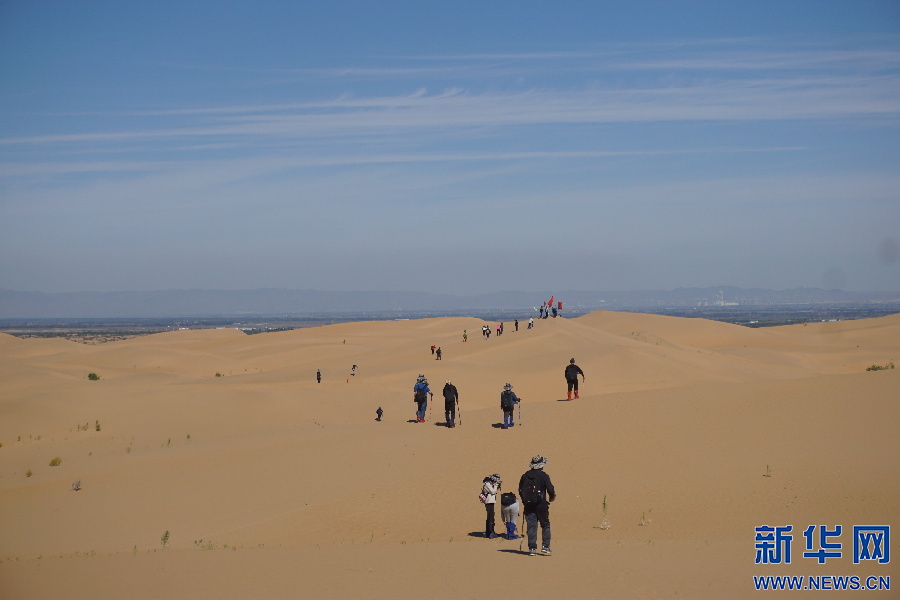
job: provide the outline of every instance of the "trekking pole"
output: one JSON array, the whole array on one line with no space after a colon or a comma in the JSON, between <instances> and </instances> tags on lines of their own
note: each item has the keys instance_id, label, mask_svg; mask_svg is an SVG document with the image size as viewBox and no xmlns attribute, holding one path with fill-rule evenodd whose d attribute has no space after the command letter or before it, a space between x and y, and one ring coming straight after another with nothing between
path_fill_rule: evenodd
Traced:
<instances>
[{"instance_id":1,"label":"trekking pole","mask_svg":"<svg viewBox=\"0 0 900 600\"><path fill-rule=\"evenodd\" d=\"M521 400L518 404L518 410L519 416L518 414L519 425L521 426L523 425L521 415Z\"/></svg>"},{"instance_id":2,"label":"trekking pole","mask_svg":"<svg viewBox=\"0 0 900 600\"><path fill-rule=\"evenodd\" d=\"M522 549L522 544L526 535L525 525L524 502L521 507L522 509L522 515L521 526L519 532L520 539L519 550L521 553Z\"/></svg>"},{"instance_id":3,"label":"trekking pole","mask_svg":"<svg viewBox=\"0 0 900 600\"><path fill-rule=\"evenodd\" d=\"M460 427L462 423L460 405L459 407L458 399L456 402L457 412L457 416L459 423Z\"/></svg>"}]
</instances>

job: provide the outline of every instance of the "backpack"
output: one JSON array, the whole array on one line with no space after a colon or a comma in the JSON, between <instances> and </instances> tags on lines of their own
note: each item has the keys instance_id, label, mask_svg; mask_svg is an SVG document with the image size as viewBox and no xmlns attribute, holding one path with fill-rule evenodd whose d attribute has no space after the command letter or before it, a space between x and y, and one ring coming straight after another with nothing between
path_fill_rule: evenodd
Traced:
<instances>
[{"instance_id":1,"label":"backpack","mask_svg":"<svg viewBox=\"0 0 900 600\"><path fill-rule=\"evenodd\" d=\"M514 403L512 399L512 393L509 391L503 391L501 394L501 408L505 410L513 409Z\"/></svg>"},{"instance_id":2,"label":"backpack","mask_svg":"<svg viewBox=\"0 0 900 600\"><path fill-rule=\"evenodd\" d=\"M424 388L419 388L415 390L414 401L418 403L423 402L427 400L427 396Z\"/></svg>"},{"instance_id":3,"label":"backpack","mask_svg":"<svg viewBox=\"0 0 900 600\"><path fill-rule=\"evenodd\" d=\"M516 503L517 500L515 494L511 492L506 492L501 495L501 506L510 506Z\"/></svg>"},{"instance_id":4,"label":"backpack","mask_svg":"<svg viewBox=\"0 0 900 600\"><path fill-rule=\"evenodd\" d=\"M533 506L541 503L543 499L543 487L537 476L537 471L532 468L524 477L521 487L520 492L523 504Z\"/></svg>"},{"instance_id":5,"label":"backpack","mask_svg":"<svg viewBox=\"0 0 900 600\"><path fill-rule=\"evenodd\" d=\"M577 376L579 372L579 370L575 365L571 364L565 367L565 378L568 380L573 380L573 379L577 380Z\"/></svg>"}]
</instances>

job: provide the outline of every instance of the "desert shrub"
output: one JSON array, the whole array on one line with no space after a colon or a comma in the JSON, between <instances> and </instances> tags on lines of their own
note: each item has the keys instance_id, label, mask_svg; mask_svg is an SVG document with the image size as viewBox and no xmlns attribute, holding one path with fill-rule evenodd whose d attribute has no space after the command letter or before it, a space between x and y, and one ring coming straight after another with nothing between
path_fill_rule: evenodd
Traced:
<instances>
[{"instance_id":1,"label":"desert shrub","mask_svg":"<svg viewBox=\"0 0 900 600\"><path fill-rule=\"evenodd\" d=\"M32 477L33 473L32 473L31 469L27 469L29 470L26 470L25 475L27 477Z\"/></svg>"},{"instance_id":2,"label":"desert shrub","mask_svg":"<svg viewBox=\"0 0 900 600\"><path fill-rule=\"evenodd\" d=\"M896 367L892 361L884 365L876 365L874 364L866 369L866 371L874 371L894 369Z\"/></svg>"},{"instance_id":3,"label":"desert shrub","mask_svg":"<svg viewBox=\"0 0 900 600\"><path fill-rule=\"evenodd\" d=\"M100 376L94 372L90 372L87 376L88 379L92 381L96 381L100 379Z\"/></svg>"},{"instance_id":4,"label":"desert shrub","mask_svg":"<svg viewBox=\"0 0 900 600\"><path fill-rule=\"evenodd\" d=\"M60 465L62 461L61 457L57 456L50 460L49 465L49 466L53 467L58 466Z\"/></svg>"}]
</instances>

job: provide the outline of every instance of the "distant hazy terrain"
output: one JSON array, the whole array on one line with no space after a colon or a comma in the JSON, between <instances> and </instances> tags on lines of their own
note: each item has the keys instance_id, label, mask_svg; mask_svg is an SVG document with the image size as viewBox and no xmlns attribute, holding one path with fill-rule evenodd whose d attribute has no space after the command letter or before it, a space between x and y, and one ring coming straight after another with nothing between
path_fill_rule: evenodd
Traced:
<instances>
[{"instance_id":1,"label":"distant hazy terrain","mask_svg":"<svg viewBox=\"0 0 900 600\"><path fill-rule=\"evenodd\" d=\"M40 318L131 318L200 317L250 315L311 315L340 312L367 312L466 311L500 309L533 308L554 296L564 304L564 310L582 312L599 308L616 309L779 305L783 304L900 303L900 292L852 292L806 288L783 290L747 289L727 287L683 288L666 291L602 291L556 290L531 292L509 291L469 296L403 291L396 292L354 291L337 292L281 289L229 290L184 290L58 293L23 292L0 289L0 319Z\"/></svg>"}]
</instances>

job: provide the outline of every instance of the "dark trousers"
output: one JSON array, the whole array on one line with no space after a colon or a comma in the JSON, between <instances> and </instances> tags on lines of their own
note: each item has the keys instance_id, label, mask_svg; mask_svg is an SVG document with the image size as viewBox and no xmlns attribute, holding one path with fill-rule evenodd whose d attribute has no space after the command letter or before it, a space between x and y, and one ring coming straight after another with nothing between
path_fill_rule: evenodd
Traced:
<instances>
[{"instance_id":1,"label":"dark trousers","mask_svg":"<svg viewBox=\"0 0 900 600\"><path fill-rule=\"evenodd\" d=\"M527 529L527 533L529 549L537 549L537 536L538 524L540 524L542 537L542 546L546 548L550 548L551 538L551 529L549 517L549 504L545 502L541 503L533 507L526 506L524 512Z\"/></svg>"},{"instance_id":2,"label":"dark trousers","mask_svg":"<svg viewBox=\"0 0 900 600\"><path fill-rule=\"evenodd\" d=\"M447 422L455 422L455 402L449 402L445 401L445 414Z\"/></svg>"},{"instance_id":3,"label":"dark trousers","mask_svg":"<svg viewBox=\"0 0 900 600\"><path fill-rule=\"evenodd\" d=\"M486 514L485 535L486 537L495 532L495 503L486 503L485 506L486 510Z\"/></svg>"},{"instance_id":4,"label":"dark trousers","mask_svg":"<svg viewBox=\"0 0 900 600\"><path fill-rule=\"evenodd\" d=\"M574 391L578 391L578 385L579 383L577 378L573 380L567 379L567 391L571 392L574 388Z\"/></svg>"}]
</instances>

